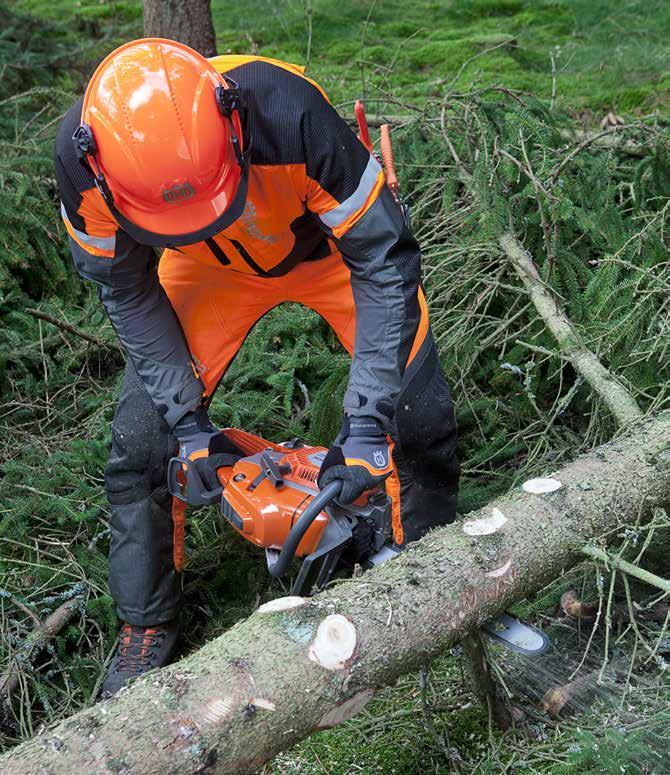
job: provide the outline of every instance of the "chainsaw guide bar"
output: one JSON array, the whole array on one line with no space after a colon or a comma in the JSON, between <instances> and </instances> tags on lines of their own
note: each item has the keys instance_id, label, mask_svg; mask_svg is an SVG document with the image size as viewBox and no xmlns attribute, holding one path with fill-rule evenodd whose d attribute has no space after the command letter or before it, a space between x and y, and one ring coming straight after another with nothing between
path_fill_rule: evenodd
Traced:
<instances>
[{"instance_id":1,"label":"chainsaw guide bar","mask_svg":"<svg viewBox=\"0 0 670 775\"><path fill-rule=\"evenodd\" d=\"M501 644L520 654L531 656L536 656L544 653L550 648L550 641L547 635L536 627L522 622L510 614L505 613L498 619L488 622L480 629L493 641Z\"/></svg>"}]
</instances>

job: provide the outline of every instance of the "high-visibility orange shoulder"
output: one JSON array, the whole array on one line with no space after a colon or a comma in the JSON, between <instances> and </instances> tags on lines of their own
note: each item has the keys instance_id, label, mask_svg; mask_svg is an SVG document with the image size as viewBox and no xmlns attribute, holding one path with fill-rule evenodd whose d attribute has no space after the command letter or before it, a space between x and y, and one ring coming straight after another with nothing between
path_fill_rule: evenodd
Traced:
<instances>
[{"instance_id":1,"label":"high-visibility orange shoulder","mask_svg":"<svg viewBox=\"0 0 670 775\"><path fill-rule=\"evenodd\" d=\"M78 214L83 218L85 226L85 231L92 236L99 237L107 237L113 235L116 231L118 226L112 214L106 204L102 196L97 188L93 188L81 192L81 203L78 209Z\"/></svg>"}]
</instances>

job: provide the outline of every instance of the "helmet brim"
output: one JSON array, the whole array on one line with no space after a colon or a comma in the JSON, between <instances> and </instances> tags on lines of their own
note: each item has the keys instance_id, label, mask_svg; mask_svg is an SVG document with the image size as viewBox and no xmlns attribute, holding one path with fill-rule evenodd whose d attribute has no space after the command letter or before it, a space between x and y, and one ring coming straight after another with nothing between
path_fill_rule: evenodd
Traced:
<instances>
[{"instance_id":1,"label":"helmet brim","mask_svg":"<svg viewBox=\"0 0 670 775\"><path fill-rule=\"evenodd\" d=\"M156 247L173 247L189 245L206 240L223 231L242 215L246 202L248 183L248 163L242 168L236 188L231 198L230 187L205 200L185 201L173 206L168 205L159 212L148 212L135 208L128 202L110 204L109 197L105 197L114 217L126 233L141 244Z\"/></svg>"}]
</instances>

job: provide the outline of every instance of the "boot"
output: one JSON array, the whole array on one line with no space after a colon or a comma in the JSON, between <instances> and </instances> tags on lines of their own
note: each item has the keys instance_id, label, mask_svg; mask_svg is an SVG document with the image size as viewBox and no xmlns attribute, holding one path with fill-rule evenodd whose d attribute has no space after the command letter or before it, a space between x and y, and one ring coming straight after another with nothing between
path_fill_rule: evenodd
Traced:
<instances>
[{"instance_id":1,"label":"boot","mask_svg":"<svg viewBox=\"0 0 670 775\"><path fill-rule=\"evenodd\" d=\"M168 665L175 653L179 632L179 619L162 624L151 626L140 626L124 623L120 633L117 651L109 667L101 688L101 697L111 697L132 679L150 670Z\"/></svg>"}]
</instances>

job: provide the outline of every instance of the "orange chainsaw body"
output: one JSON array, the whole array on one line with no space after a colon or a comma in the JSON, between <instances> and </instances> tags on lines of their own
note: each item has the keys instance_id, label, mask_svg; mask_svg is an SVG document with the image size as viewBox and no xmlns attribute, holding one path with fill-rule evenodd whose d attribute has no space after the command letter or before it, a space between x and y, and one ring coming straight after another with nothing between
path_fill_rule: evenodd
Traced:
<instances>
[{"instance_id":1,"label":"orange chainsaw body","mask_svg":"<svg viewBox=\"0 0 670 775\"><path fill-rule=\"evenodd\" d=\"M296 448L272 443L253 434L236 429L223 429L226 436L244 452L245 456L233 465L218 469L218 476L223 488L221 508L223 515L237 532L259 547L280 550L290 530L311 500L319 491L316 482L322 460L327 450L317 446L303 446ZM309 527L297 549L296 555L301 557L311 554L318 546L329 519L328 515L324 510ZM266 475L268 459L273 463L275 474L280 471L280 478Z\"/></svg>"}]
</instances>

